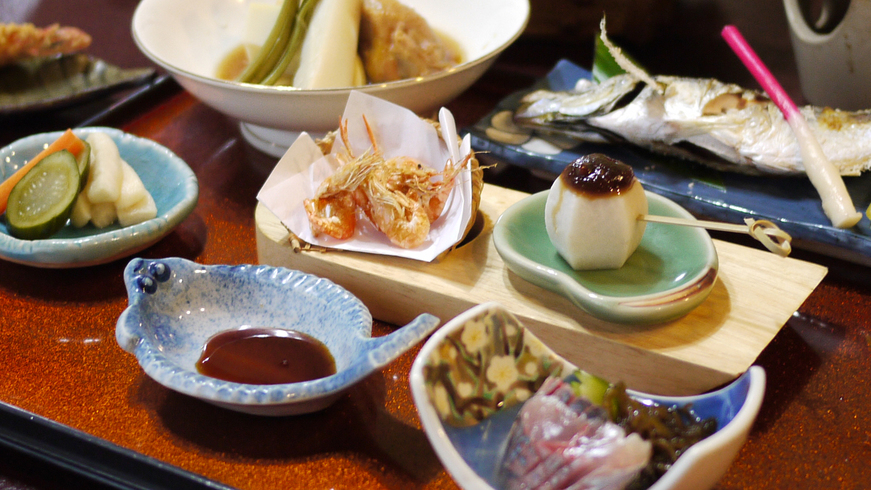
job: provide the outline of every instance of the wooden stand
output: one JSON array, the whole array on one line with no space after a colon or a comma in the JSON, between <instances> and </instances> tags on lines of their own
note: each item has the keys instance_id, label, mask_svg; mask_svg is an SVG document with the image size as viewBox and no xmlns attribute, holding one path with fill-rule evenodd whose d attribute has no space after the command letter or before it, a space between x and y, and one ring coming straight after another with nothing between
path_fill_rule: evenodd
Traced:
<instances>
[{"instance_id":1,"label":"wooden stand","mask_svg":"<svg viewBox=\"0 0 871 490\"><path fill-rule=\"evenodd\" d=\"M630 388L665 395L690 395L710 390L730 381L745 371L826 275L826 267L722 241L714 240L719 255L720 271L714 289L702 305L680 319L653 326L618 325L600 320L575 307L568 299L524 281L506 268L492 242L493 225L504 210L528 194L485 184L475 231L476 237L438 262L426 263L400 258L339 251L319 252L313 251L293 252L287 230L269 210L259 204L255 213L259 263L299 270L330 279L359 297L377 319L402 326L420 313L433 313L445 322L474 305L490 301L500 302L513 312L524 325L558 353L581 368L611 380L624 380Z\"/></svg>"}]
</instances>

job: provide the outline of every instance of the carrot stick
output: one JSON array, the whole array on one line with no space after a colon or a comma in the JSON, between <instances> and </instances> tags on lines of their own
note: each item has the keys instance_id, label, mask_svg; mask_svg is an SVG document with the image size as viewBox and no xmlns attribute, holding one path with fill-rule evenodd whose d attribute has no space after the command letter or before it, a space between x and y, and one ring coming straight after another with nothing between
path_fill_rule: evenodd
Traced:
<instances>
[{"instance_id":1,"label":"carrot stick","mask_svg":"<svg viewBox=\"0 0 871 490\"><path fill-rule=\"evenodd\" d=\"M4 181L0 185L0 214L4 213L6 210L10 193L14 187L27 173L31 168L48 155L64 149L70 151L73 155L78 156L84 148L84 142L79 138L68 128L62 135Z\"/></svg>"}]
</instances>

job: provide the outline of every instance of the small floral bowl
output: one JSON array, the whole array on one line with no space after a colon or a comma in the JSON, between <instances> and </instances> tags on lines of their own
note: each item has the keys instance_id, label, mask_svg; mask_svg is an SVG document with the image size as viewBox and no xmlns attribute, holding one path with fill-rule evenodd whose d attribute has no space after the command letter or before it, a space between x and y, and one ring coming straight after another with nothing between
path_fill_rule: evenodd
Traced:
<instances>
[{"instance_id":1,"label":"small floral bowl","mask_svg":"<svg viewBox=\"0 0 871 490\"><path fill-rule=\"evenodd\" d=\"M467 490L499 490L498 467L509 433L522 404L533 395L549 376L564 378L577 369L546 346L529 331L508 311L498 303L488 303L471 308L441 327L424 345L413 364L410 376L411 389L424 430L441 461L458 484ZM688 449L650 489L654 490L691 489L702 490L713 487L726 471L746 439L760 408L765 388L765 374L762 368L754 366L730 385L717 391L697 396L679 397L661 397L628 390L630 396L638 400L651 400L667 406L692 404L693 411L701 418L716 418L718 431Z\"/></svg>"},{"instance_id":2,"label":"small floral bowl","mask_svg":"<svg viewBox=\"0 0 871 490\"><path fill-rule=\"evenodd\" d=\"M146 374L168 388L232 410L259 415L290 415L317 411L329 405L352 385L391 361L431 333L439 323L439 318L423 313L409 324L385 336L371 338L372 317L365 305L348 291L326 279L289 269L250 265L202 265L180 258L149 260L136 258L123 271L130 304L120 316L116 328L116 340L123 349L135 355ZM336 374L305 382L265 385L235 383L202 375L197 372L196 364L208 339L218 333L245 325L294 330L315 338L326 346L335 360Z\"/></svg>"}]
</instances>

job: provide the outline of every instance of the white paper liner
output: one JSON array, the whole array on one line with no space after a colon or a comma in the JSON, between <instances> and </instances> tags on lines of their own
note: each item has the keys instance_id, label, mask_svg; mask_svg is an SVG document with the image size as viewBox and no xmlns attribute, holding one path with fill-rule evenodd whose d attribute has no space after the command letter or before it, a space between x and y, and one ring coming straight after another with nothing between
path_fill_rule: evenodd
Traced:
<instances>
[{"instance_id":1,"label":"white paper liner","mask_svg":"<svg viewBox=\"0 0 871 490\"><path fill-rule=\"evenodd\" d=\"M432 223L427 239L417 248L407 250L393 244L359 212L354 236L347 240L338 240L325 235L314 237L303 205L305 199L312 198L321 182L334 173L338 163L335 158L323 156L314 140L306 133L302 133L281 158L257 195L258 200L280 219L284 225L302 240L314 245L344 250L402 257L429 262L461 240L471 217L472 187L469 165L457 176L455 185L440 217ZM432 125L405 108L364 93L351 91L342 119L347 121L349 142L353 155L360 156L372 147L363 119L364 114L373 132L378 148L385 158L404 156L414 158L427 165L441 171L451 156L451 151ZM467 137L460 146L460 160L469 154L470 146ZM343 151L344 144L338 136L333 144L331 155ZM448 110L443 108L439 118L449 118L452 126L453 119ZM449 145L459 146L455 133Z\"/></svg>"}]
</instances>

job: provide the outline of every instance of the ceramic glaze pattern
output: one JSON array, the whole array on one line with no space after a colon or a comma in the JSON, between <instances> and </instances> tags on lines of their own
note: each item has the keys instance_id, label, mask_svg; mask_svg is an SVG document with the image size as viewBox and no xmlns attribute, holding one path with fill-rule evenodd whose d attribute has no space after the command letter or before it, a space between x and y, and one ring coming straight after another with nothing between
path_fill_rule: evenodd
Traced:
<instances>
[{"instance_id":1,"label":"ceramic glaze pattern","mask_svg":"<svg viewBox=\"0 0 871 490\"><path fill-rule=\"evenodd\" d=\"M529 398L541 385L548 376L565 376L564 363L536 338L527 335L517 319L507 311L494 309L485 311L446 336L443 343L430 354L423 371L427 390L441 418L451 425L464 426L473 425L500 410L508 408Z\"/></svg>"},{"instance_id":2,"label":"ceramic glaze pattern","mask_svg":"<svg viewBox=\"0 0 871 490\"><path fill-rule=\"evenodd\" d=\"M0 79L5 87L16 87L16 90L4 90L0 95L0 115L21 115L43 111L48 109L57 110L108 94L113 91L146 83L154 77L155 72L154 68L142 68L124 69L83 53L71 54L73 55L42 57L17 63L22 69L7 69L0 75Z\"/></svg>"},{"instance_id":3,"label":"ceramic glaze pattern","mask_svg":"<svg viewBox=\"0 0 871 490\"><path fill-rule=\"evenodd\" d=\"M120 346L136 356L145 373L168 388L236 410L269 415L281 415L316 410L326 406L351 385L392 360L430 333L440 322L435 316L422 314L410 324L386 336L371 339L372 316L364 304L348 291L326 279L289 269L250 265L202 265L179 258L153 260L133 259L123 272L130 305L119 318L116 329L116 338ZM321 341L334 357L337 371L334 375L306 382L272 385L251 385L229 382L200 375L195 367L206 341L219 332L244 326L276 328L300 331Z\"/></svg>"}]
</instances>

